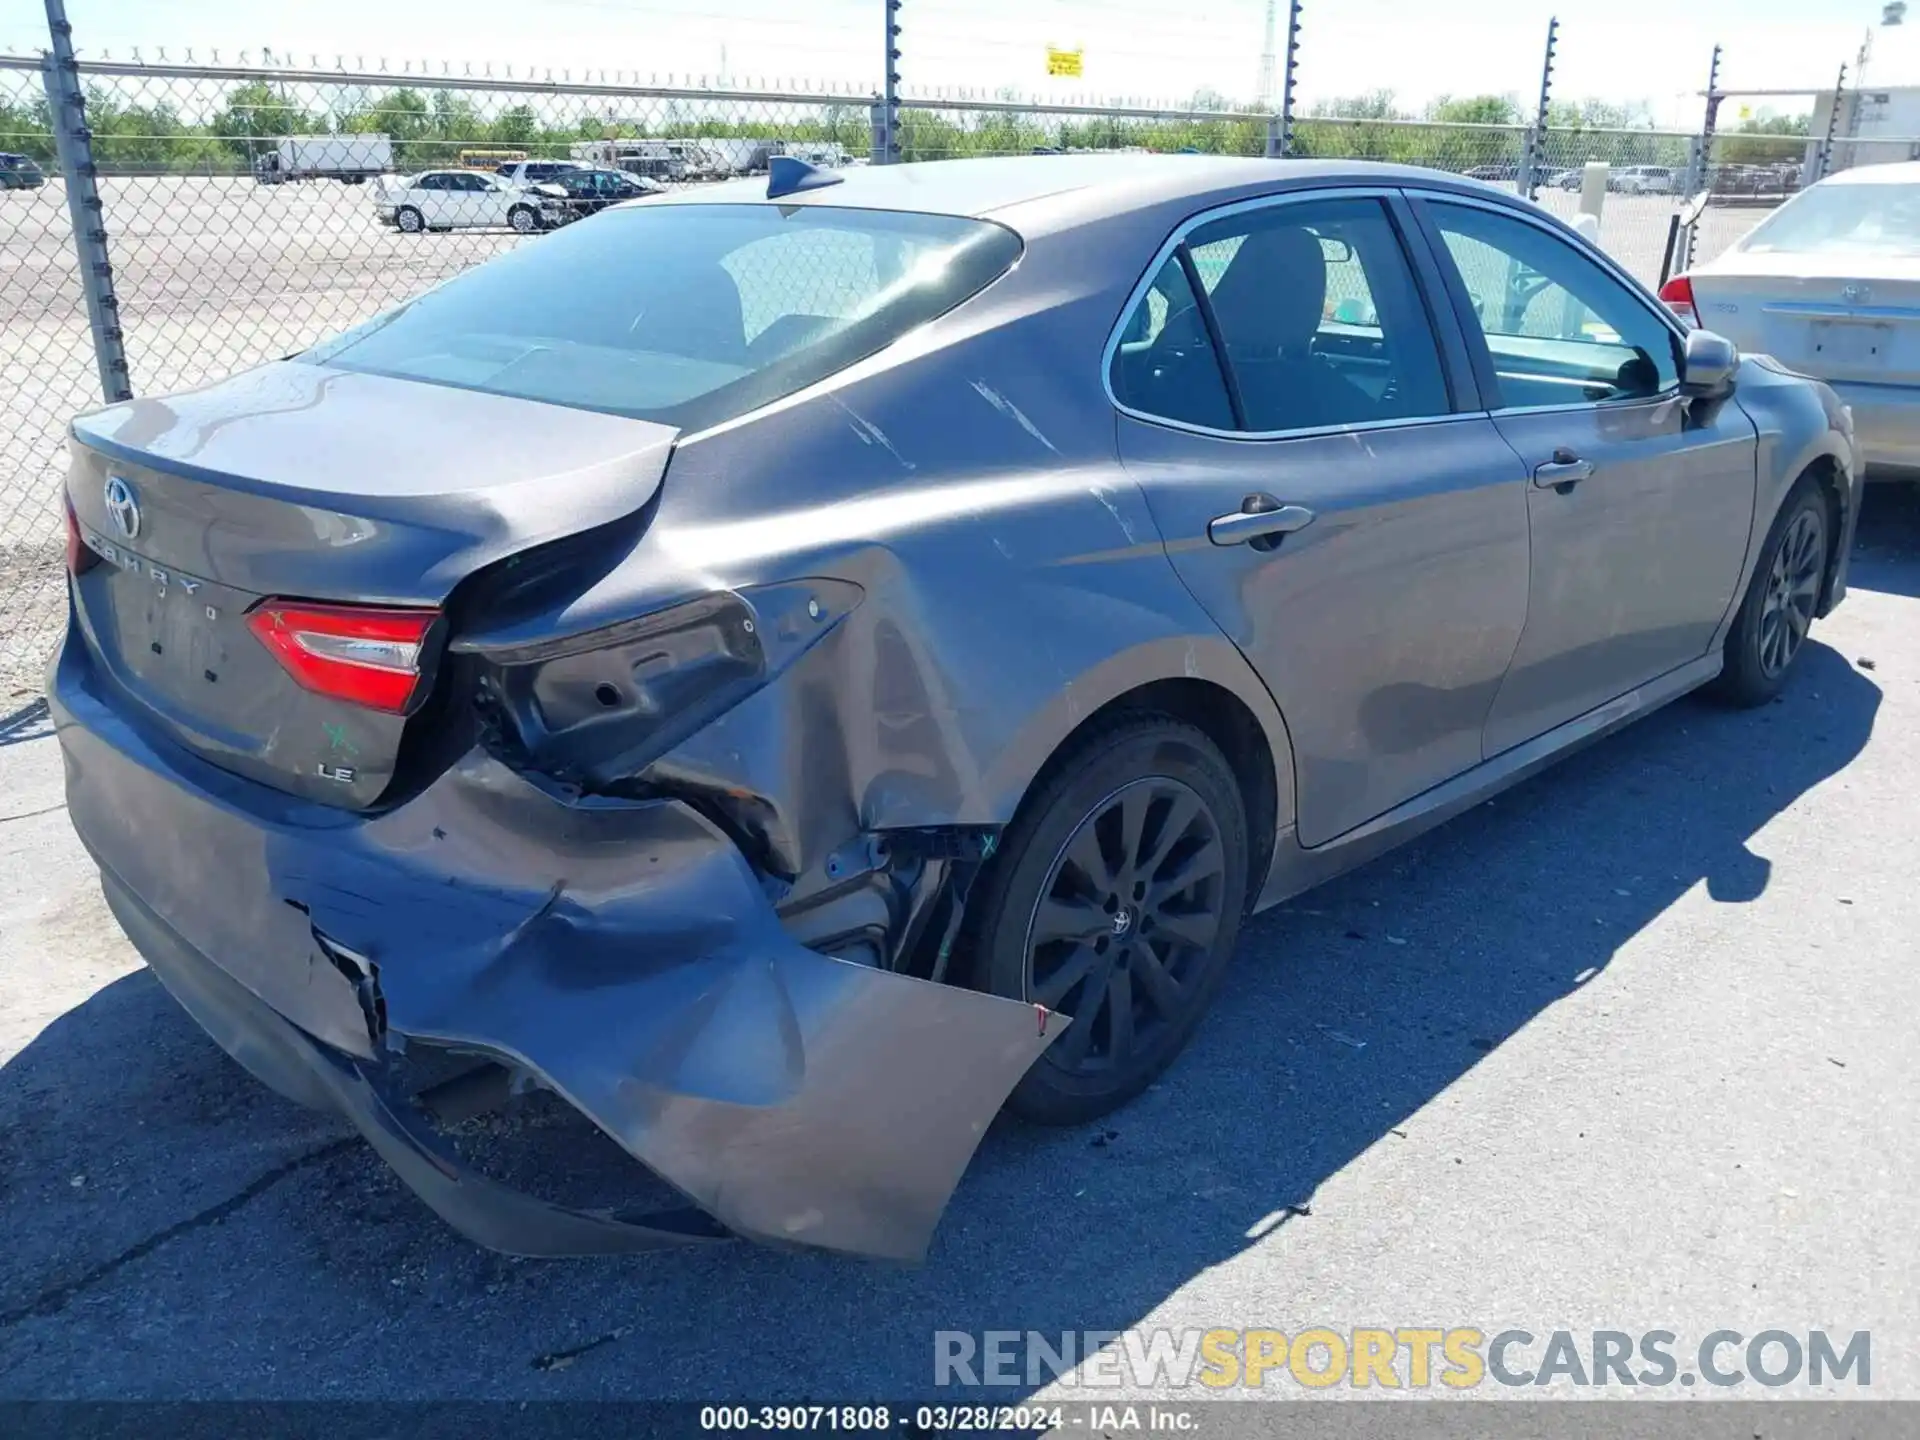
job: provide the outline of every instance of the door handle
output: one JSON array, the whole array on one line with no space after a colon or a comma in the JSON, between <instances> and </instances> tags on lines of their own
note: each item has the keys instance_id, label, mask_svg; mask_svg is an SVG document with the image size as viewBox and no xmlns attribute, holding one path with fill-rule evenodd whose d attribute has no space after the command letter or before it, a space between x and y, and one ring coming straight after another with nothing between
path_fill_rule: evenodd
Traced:
<instances>
[{"instance_id":1,"label":"door handle","mask_svg":"<svg viewBox=\"0 0 1920 1440\"><path fill-rule=\"evenodd\" d=\"M1554 488L1564 494L1571 490L1572 486L1590 477L1595 468L1592 462L1582 459L1569 449L1562 447L1555 450L1551 461L1537 466L1533 472L1534 485L1543 488Z\"/></svg>"},{"instance_id":2,"label":"door handle","mask_svg":"<svg viewBox=\"0 0 1920 1440\"><path fill-rule=\"evenodd\" d=\"M1208 523L1208 537L1213 544L1222 546L1249 543L1260 549L1271 549L1284 536L1303 529L1315 520L1314 512L1302 506L1282 503L1267 495L1248 495L1239 511L1216 517Z\"/></svg>"}]
</instances>

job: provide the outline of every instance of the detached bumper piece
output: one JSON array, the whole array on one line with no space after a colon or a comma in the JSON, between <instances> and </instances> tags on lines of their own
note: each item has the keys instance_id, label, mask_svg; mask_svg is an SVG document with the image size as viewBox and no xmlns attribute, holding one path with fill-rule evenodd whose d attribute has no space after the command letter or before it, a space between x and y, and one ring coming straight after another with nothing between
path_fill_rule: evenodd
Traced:
<instances>
[{"instance_id":1,"label":"detached bumper piece","mask_svg":"<svg viewBox=\"0 0 1920 1440\"><path fill-rule=\"evenodd\" d=\"M566 803L476 751L409 803L379 816L354 816L271 793L134 730L91 690L92 677L68 647L50 697L67 765L70 814L97 861L111 908L163 983L224 1049L262 1081L301 1103L342 1112L431 1208L476 1243L515 1254L550 1255L627 1252L732 1235L907 1261L921 1259L953 1189L1004 1097L1068 1021L1027 1005L824 957L786 937L760 880L722 832L678 801ZM412 1042L468 1053L530 1074L575 1108L702 1212L644 1216L569 1208L517 1192L464 1166L391 1082L392 1054Z\"/></svg>"}]
</instances>

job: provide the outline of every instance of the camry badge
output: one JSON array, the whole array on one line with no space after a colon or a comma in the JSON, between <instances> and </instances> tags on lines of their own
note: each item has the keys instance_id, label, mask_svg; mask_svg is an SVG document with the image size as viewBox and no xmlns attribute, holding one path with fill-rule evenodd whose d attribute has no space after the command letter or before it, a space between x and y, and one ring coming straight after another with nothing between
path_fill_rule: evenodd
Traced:
<instances>
[{"instance_id":1,"label":"camry badge","mask_svg":"<svg viewBox=\"0 0 1920 1440\"><path fill-rule=\"evenodd\" d=\"M105 507L116 528L124 538L131 540L139 536L141 520L139 508L131 486L120 476L108 476L104 490Z\"/></svg>"}]
</instances>

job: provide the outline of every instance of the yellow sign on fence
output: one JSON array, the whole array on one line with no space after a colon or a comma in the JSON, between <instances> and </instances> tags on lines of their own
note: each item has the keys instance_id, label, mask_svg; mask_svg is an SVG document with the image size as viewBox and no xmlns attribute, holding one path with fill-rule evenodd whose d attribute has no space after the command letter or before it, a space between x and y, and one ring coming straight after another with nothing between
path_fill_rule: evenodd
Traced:
<instances>
[{"instance_id":1,"label":"yellow sign on fence","mask_svg":"<svg viewBox=\"0 0 1920 1440\"><path fill-rule=\"evenodd\" d=\"M1078 49L1072 50L1061 50L1049 47L1046 53L1047 72L1048 76L1079 78L1083 73L1083 51Z\"/></svg>"}]
</instances>

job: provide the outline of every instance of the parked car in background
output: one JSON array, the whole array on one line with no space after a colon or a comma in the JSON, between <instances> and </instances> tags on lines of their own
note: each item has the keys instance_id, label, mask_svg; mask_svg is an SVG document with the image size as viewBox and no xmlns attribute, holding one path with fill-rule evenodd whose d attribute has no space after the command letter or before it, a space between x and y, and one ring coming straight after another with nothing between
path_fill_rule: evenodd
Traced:
<instances>
[{"instance_id":1,"label":"parked car in background","mask_svg":"<svg viewBox=\"0 0 1920 1440\"><path fill-rule=\"evenodd\" d=\"M1675 193L1678 187L1676 173L1669 167L1639 165L1613 168L1609 173L1608 182L1609 189L1621 193L1639 195Z\"/></svg>"},{"instance_id":2,"label":"parked car in background","mask_svg":"<svg viewBox=\"0 0 1920 1440\"><path fill-rule=\"evenodd\" d=\"M529 234L564 220L559 196L539 187L515 187L495 174L459 169L422 172L378 187L374 199L377 218L405 233L468 228L508 228Z\"/></svg>"},{"instance_id":3,"label":"parked car in background","mask_svg":"<svg viewBox=\"0 0 1920 1440\"><path fill-rule=\"evenodd\" d=\"M560 208L560 223L581 218L622 202L667 193L668 187L652 179L616 170L583 168L558 174L542 187L543 193L551 193L555 204Z\"/></svg>"},{"instance_id":4,"label":"parked car in background","mask_svg":"<svg viewBox=\"0 0 1920 1440\"><path fill-rule=\"evenodd\" d=\"M636 1250L732 1235L912 1261L997 1110L1051 1125L1089 1122L1144 1091L1180 1053L1221 988L1245 917L1353 867L1700 685L1754 707L1787 685L1811 623L1842 599L1859 498L1853 442L1833 392L1677 320L1621 268L1536 205L1446 173L1359 162L1101 154L822 171L775 156L764 196L742 184L619 208L460 274L342 336L194 392L123 401L72 421L64 492L71 621L47 688L72 823L100 870L107 905L168 989L249 1071L293 1098L346 1115L431 1207L477 1241L524 1255ZM678 1193L671 1211L574 1207L472 1169L415 1094L461 1068L460 1097L537 1086L580 1111ZM1756 747L1808 743L1785 722L1729 733L1729 765Z\"/></svg>"},{"instance_id":5,"label":"parked car in background","mask_svg":"<svg viewBox=\"0 0 1920 1440\"><path fill-rule=\"evenodd\" d=\"M29 156L10 152L0 152L0 190L19 189L35 189L44 185L44 175L38 163Z\"/></svg>"},{"instance_id":6,"label":"parked car in background","mask_svg":"<svg viewBox=\"0 0 1920 1440\"><path fill-rule=\"evenodd\" d=\"M691 142L656 139L620 138L577 142L569 147L572 157L600 168L612 168L664 182L678 183L690 179L689 147Z\"/></svg>"},{"instance_id":7,"label":"parked car in background","mask_svg":"<svg viewBox=\"0 0 1920 1440\"><path fill-rule=\"evenodd\" d=\"M1800 163L1775 163L1771 164L1724 164L1710 167L1707 173L1707 188L1717 198L1774 198L1791 194L1800 188L1801 168Z\"/></svg>"},{"instance_id":8,"label":"parked car in background","mask_svg":"<svg viewBox=\"0 0 1920 1440\"><path fill-rule=\"evenodd\" d=\"M1584 166L1557 170L1547 177L1546 185L1566 191L1580 191L1584 182Z\"/></svg>"},{"instance_id":9,"label":"parked car in background","mask_svg":"<svg viewBox=\"0 0 1920 1440\"><path fill-rule=\"evenodd\" d=\"M277 184L313 179L336 179L353 185L393 171L393 147L389 135L352 133L341 135L291 136L276 141L273 149L256 157L254 164L255 179L262 184Z\"/></svg>"},{"instance_id":10,"label":"parked car in background","mask_svg":"<svg viewBox=\"0 0 1920 1440\"><path fill-rule=\"evenodd\" d=\"M1496 183L1504 183L1514 181L1518 175L1518 165L1507 163L1476 166L1463 173L1469 178Z\"/></svg>"},{"instance_id":11,"label":"parked car in background","mask_svg":"<svg viewBox=\"0 0 1920 1440\"><path fill-rule=\"evenodd\" d=\"M1872 476L1920 480L1920 162L1861 166L1839 172L1796 194L1722 255L1668 282L1661 296L1688 324L1704 324L1745 348L1765 353L1798 372L1823 379L1845 400Z\"/></svg>"},{"instance_id":12,"label":"parked car in background","mask_svg":"<svg viewBox=\"0 0 1920 1440\"><path fill-rule=\"evenodd\" d=\"M588 169L584 161L541 159L517 161L500 166L495 172L510 185L522 187L550 182L559 176Z\"/></svg>"}]
</instances>

